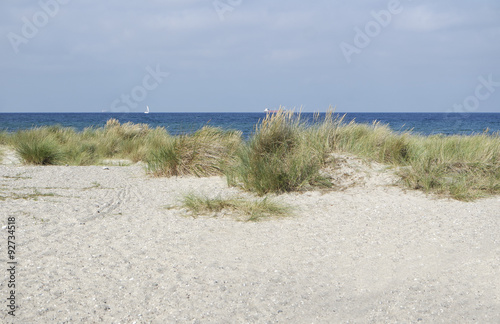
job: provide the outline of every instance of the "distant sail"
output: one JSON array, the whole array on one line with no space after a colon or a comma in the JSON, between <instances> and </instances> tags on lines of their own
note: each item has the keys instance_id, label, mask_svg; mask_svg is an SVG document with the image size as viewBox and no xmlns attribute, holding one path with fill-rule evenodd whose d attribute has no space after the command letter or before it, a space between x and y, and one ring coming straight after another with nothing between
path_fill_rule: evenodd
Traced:
<instances>
[{"instance_id":1,"label":"distant sail","mask_svg":"<svg viewBox=\"0 0 500 324\"><path fill-rule=\"evenodd\" d=\"M267 107L264 111L264 112L269 113L277 113L281 110L269 110Z\"/></svg>"},{"instance_id":2,"label":"distant sail","mask_svg":"<svg viewBox=\"0 0 500 324\"><path fill-rule=\"evenodd\" d=\"M149 112L149 106L147 106L146 111L144 113L148 114Z\"/></svg>"}]
</instances>

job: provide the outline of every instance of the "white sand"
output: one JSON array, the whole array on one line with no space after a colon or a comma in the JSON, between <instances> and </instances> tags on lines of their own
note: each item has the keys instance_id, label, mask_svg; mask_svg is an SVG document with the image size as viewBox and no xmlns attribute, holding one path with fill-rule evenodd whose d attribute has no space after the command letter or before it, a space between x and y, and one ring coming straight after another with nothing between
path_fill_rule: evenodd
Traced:
<instances>
[{"instance_id":1,"label":"white sand","mask_svg":"<svg viewBox=\"0 0 500 324\"><path fill-rule=\"evenodd\" d=\"M254 223L239 222L227 217L195 219L183 216L184 210L164 208L177 204L180 197L189 192L231 196L243 194L239 190L227 187L224 178L149 178L140 165L101 167L42 167L22 166L9 159L0 168L0 225L6 225L8 216L16 216L17 226L16 323L275 323L407 322L500 323L500 198L496 197L469 203L430 197L416 191L406 191L391 185L394 178L379 165L371 169L348 156L334 177L344 186L337 191L282 195L277 199L296 208L296 216ZM0 322L12 321L6 306L8 273L4 271L0 287L2 302ZM4 228L1 232L0 259L3 270L7 267L7 233Z\"/></svg>"}]
</instances>

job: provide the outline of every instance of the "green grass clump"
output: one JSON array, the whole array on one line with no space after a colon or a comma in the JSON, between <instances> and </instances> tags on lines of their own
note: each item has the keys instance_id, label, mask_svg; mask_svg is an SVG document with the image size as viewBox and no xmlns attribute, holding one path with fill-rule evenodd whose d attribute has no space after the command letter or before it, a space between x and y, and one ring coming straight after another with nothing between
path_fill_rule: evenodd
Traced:
<instances>
[{"instance_id":1,"label":"green grass clump","mask_svg":"<svg viewBox=\"0 0 500 324\"><path fill-rule=\"evenodd\" d=\"M43 129L39 128L17 133L15 136L14 147L19 156L27 163L31 164L44 165L58 164L63 159L63 154L58 145L56 137L47 129Z\"/></svg>"},{"instance_id":2,"label":"green grass clump","mask_svg":"<svg viewBox=\"0 0 500 324\"><path fill-rule=\"evenodd\" d=\"M406 168L402 168L399 174L406 186L455 198L461 200L470 200L500 193L500 134L479 134L471 136L433 136L429 137L413 136L409 141L412 153L409 158Z\"/></svg>"},{"instance_id":3,"label":"green grass clump","mask_svg":"<svg viewBox=\"0 0 500 324\"><path fill-rule=\"evenodd\" d=\"M307 189L316 186L331 186L331 182L321 176L319 171L330 161L333 152L344 152L394 166L404 186L462 200L470 200L500 193L500 134L484 133L471 136L422 136L408 132L394 132L388 126L376 122L370 125L352 122L346 123L329 112L323 121L315 115L315 122L309 125L302 121L299 113L279 111L275 114L270 114L256 126L254 134L247 142L242 141L240 132L225 131L212 127L205 127L195 133L172 137L163 127L152 129L145 124L120 123L111 118L103 128L90 127L81 132L59 126L42 127L10 133L0 132L0 144L11 145L26 163L42 165L56 164L87 165L97 164L105 158L129 159L134 162L145 161L149 172L156 176L175 176L188 175L205 176L226 174L229 185L238 186L261 195Z\"/></svg>"},{"instance_id":4,"label":"green grass clump","mask_svg":"<svg viewBox=\"0 0 500 324\"><path fill-rule=\"evenodd\" d=\"M9 133L8 135L7 131L3 130L4 131L0 131L0 145L8 145L9 143Z\"/></svg>"},{"instance_id":5,"label":"green grass clump","mask_svg":"<svg viewBox=\"0 0 500 324\"><path fill-rule=\"evenodd\" d=\"M10 143L10 137L6 130L2 130L4 131L0 131L0 161L1 163L4 157L6 148Z\"/></svg>"},{"instance_id":6,"label":"green grass clump","mask_svg":"<svg viewBox=\"0 0 500 324\"><path fill-rule=\"evenodd\" d=\"M28 130L23 130L9 136L7 140L16 150L25 163L42 165L53 164L86 165L94 165L107 158L129 159L133 162L146 161L150 172L158 176L166 176L192 174L202 176L220 174L224 165L234 157L234 152L241 143L241 133L236 131L224 131L211 127L205 127L191 135L171 136L165 129L160 127L152 129L146 124L119 123L116 119L110 119L103 128L90 127L81 132L77 132L71 128L64 128L60 126L41 127Z\"/></svg>"},{"instance_id":7,"label":"green grass clump","mask_svg":"<svg viewBox=\"0 0 500 324\"><path fill-rule=\"evenodd\" d=\"M140 148L148 147L147 146L146 138L153 132L158 135L163 136L169 136L163 128L156 129L156 131L149 128L148 124L135 124L128 122L121 125L117 119L109 119L104 128L94 130L94 135L90 129L88 136L92 137L96 140L98 149L97 151L98 155L107 158L127 158L131 157L135 163L145 157L139 152Z\"/></svg>"},{"instance_id":8,"label":"green grass clump","mask_svg":"<svg viewBox=\"0 0 500 324\"><path fill-rule=\"evenodd\" d=\"M259 200L250 200L239 198L224 199L219 197L215 198L210 198L193 194L189 194L182 200L182 206L193 212L194 215L198 215L210 213L219 213L225 210L232 212L239 220L243 216L243 221L257 221L266 218L279 216L280 217L286 216L290 214L290 208L282 205L268 198L267 197Z\"/></svg>"},{"instance_id":9,"label":"green grass clump","mask_svg":"<svg viewBox=\"0 0 500 324\"><path fill-rule=\"evenodd\" d=\"M241 132L227 131L212 127L205 127L190 135L183 135L170 138L150 152L146 159L148 171L157 176L174 176L189 175L202 176L221 175L223 169L234 157L234 153L241 143Z\"/></svg>"},{"instance_id":10,"label":"green grass clump","mask_svg":"<svg viewBox=\"0 0 500 324\"><path fill-rule=\"evenodd\" d=\"M394 132L386 125L375 122L371 125L363 124L359 124L352 121L348 124L343 124L338 127L335 134L334 145L335 150L344 151L384 163L393 164L405 164L409 158L410 151L409 142L410 133L399 134Z\"/></svg>"},{"instance_id":11,"label":"green grass clump","mask_svg":"<svg viewBox=\"0 0 500 324\"><path fill-rule=\"evenodd\" d=\"M247 190L255 192L260 195L271 193L283 193L302 189L315 184L329 185L318 173L324 160L325 150L311 144L311 137L305 125L300 120L300 115L296 115L292 112L280 111L275 114L269 114L256 128L255 132L249 142L241 146L237 153L237 160L225 170L230 185L238 185Z\"/></svg>"},{"instance_id":12,"label":"green grass clump","mask_svg":"<svg viewBox=\"0 0 500 324\"><path fill-rule=\"evenodd\" d=\"M81 132L77 132L73 129L59 126L48 126L19 131L7 137L6 142L13 146L25 163L42 165L53 164L86 165L94 165L106 158L116 158L129 159L135 162L145 160L151 151L157 150L160 146L167 142L170 136L165 129L160 127L153 129L144 124L138 124L126 123L122 125L115 119L110 119L104 128L90 127Z\"/></svg>"},{"instance_id":13,"label":"green grass clump","mask_svg":"<svg viewBox=\"0 0 500 324\"><path fill-rule=\"evenodd\" d=\"M500 134L479 134L468 136L446 136L442 135L424 136L407 133L397 133L390 130L388 126L377 123L370 125L352 123L342 125L337 129L334 147L336 151L347 152L380 162L395 166L399 168L398 174L402 179L403 184L407 187L454 198L460 200L471 200L500 193Z\"/></svg>"}]
</instances>

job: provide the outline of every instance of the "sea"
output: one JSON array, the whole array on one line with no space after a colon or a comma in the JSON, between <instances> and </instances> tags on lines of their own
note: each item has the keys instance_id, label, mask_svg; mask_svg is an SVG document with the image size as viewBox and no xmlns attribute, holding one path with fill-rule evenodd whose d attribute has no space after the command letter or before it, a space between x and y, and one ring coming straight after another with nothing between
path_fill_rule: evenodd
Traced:
<instances>
[{"instance_id":1,"label":"sea","mask_svg":"<svg viewBox=\"0 0 500 324\"><path fill-rule=\"evenodd\" d=\"M89 127L103 127L109 119L114 118L123 123L129 122L147 124L151 127L164 127L172 135L191 133L207 125L221 128L227 130L238 130L242 132L244 137L249 137L255 130L255 126L267 115L263 113L124 113L0 113L0 131L13 132L36 127L56 125L74 128L77 132ZM426 135L442 134L447 135L471 135L485 132L494 133L500 133L500 113L473 113L469 114L463 113L334 113L339 117L345 116L343 121L347 123L351 121L370 124L374 122L379 122L387 125L396 132L405 132L409 131L415 134ZM315 123L314 113L301 113L301 119L308 123ZM325 114L319 116L320 121Z\"/></svg>"}]
</instances>

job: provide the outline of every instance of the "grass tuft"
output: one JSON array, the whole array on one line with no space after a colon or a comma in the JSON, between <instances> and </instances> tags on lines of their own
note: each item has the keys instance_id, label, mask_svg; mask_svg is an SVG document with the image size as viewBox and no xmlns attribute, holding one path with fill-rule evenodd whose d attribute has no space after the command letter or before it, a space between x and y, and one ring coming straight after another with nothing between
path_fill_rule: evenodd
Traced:
<instances>
[{"instance_id":1,"label":"grass tuft","mask_svg":"<svg viewBox=\"0 0 500 324\"><path fill-rule=\"evenodd\" d=\"M393 166L397 169L404 186L462 200L470 200L500 193L500 133L486 133L469 136L421 136L417 134L394 132L386 125L375 122L371 124L345 123L343 117L335 117L330 111L322 121L316 115L314 122L308 124L302 121L300 114L281 111L269 115L257 125L251 138L244 142L240 132L223 130L212 127L205 127L192 134L172 136L162 127L153 129L145 124L120 123L117 119L110 119L102 128L90 127L81 132L59 126L42 127L10 133L0 131L0 144L11 145L25 163L41 165L59 164L82 165L97 164L104 159L115 158L147 162L147 171L156 176L178 176L185 175L206 176L226 174L229 185L238 186L261 195L308 189L315 186L328 187L333 185L318 172L328 163L332 152L345 152Z\"/></svg>"},{"instance_id":2,"label":"grass tuft","mask_svg":"<svg viewBox=\"0 0 500 324\"><path fill-rule=\"evenodd\" d=\"M171 137L164 128L150 129L147 125L126 123L122 125L115 119L110 119L104 128L89 127L80 133L71 128L65 128L58 126L41 127L28 130L23 130L8 136L4 141L13 146L19 155L26 163L43 165L52 164L86 165L94 165L107 158L118 158L129 159L134 162L145 160L147 155L167 141Z\"/></svg>"},{"instance_id":3,"label":"grass tuft","mask_svg":"<svg viewBox=\"0 0 500 324\"><path fill-rule=\"evenodd\" d=\"M351 123L338 127L334 148L338 151L344 151L376 161L399 167L398 175L401 176L402 182L406 187L466 201L500 193L500 137L499 133L491 134L478 134L470 136L447 136L441 135L423 136L407 133L397 133L390 130L388 126L377 123L370 125Z\"/></svg>"},{"instance_id":4,"label":"grass tuft","mask_svg":"<svg viewBox=\"0 0 500 324\"><path fill-rule=\"evenodd\" d=\"M191 135L183 135L169 138L164 144L155 150L151 150L146 160L149 172L156 176L178 176L187 175L204 176L221 175L224 167L234 157L234 153L241 143L241 132L225 131L217 128L209 127L205 127Z\"/></svg>"},{"instance_id":5,"label":"grass tuft","mask_svg":"<svg viewBox=\"0 0 500 324\"><path fill-rule=\"evenodd\" d=\"M220 197L212 198L201 196L192 193L185 196L181 205L191 211L194 215L198 215L210 213L219 213L226 210L234 214L239 220L242 216L244 221L257 221L271 217L283 217L290 214L291 209L280 204L268 198L267 197L259 200L248 200L240 198L236 198L224 199Z\"/></svg>"},{"instance_id":6,"label":"grass tuft","mask_svg":"<svg viewBox=\"0 0 500 324\"><path fill-rule=\"evenodd\" d=\"M313 133L308 133L305 124L300 121L300 114L296 115L292 112L285 112L281 110L274 114L269 114L260 124L256 126L256 130L249 142L241 146L237 153L236 161L225 170L229 185L236 185L260 195L271 193L283 193L302 189L314 184L329 184L320 176L319 171L324 160L324 150L309 144Z\"/></svg>"},{"instance_id":7,"label":"grass tuft","mask_svg":"<svg viewBox=\"0 0 500 324\"><path fill-rule=\"evenodd\" d=\"M427 137L415 136L410 139L410 155L407 162L408 167L402 169L399 173L405 185L412 188L435 193L466 201L500 193L500 135L487 135L483 134L471 136L437 136Z\"/></svg>"},{"instance_id":8,"label":"grass tuft","mask_svg":"<svg viewBox=\"0 0 500 324\"><path fill-rule=\"evenodd\" d=\"M62 159L63 155L57 144L56 138L48 131L37 129L27 131L17 133L15 140L15 149L19 156L28 164L45 165L58 164Z\"/></svg>"}]
</instances>

